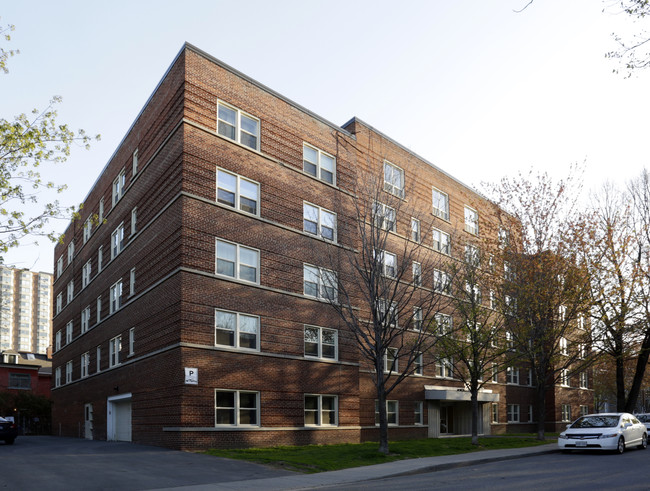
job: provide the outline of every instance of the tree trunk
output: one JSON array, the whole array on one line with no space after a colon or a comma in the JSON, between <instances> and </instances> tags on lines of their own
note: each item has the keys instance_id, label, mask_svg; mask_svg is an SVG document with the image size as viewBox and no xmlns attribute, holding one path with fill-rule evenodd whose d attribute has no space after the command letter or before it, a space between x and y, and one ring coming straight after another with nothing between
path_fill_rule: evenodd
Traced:
<instances>
[{"instance_id":1,"label":"tree trunk","mask_svg":"<svg viewBox=\"0 0 650 491\"><path fill-rule=\"evenodd\" d=\"M538 413L537 430L537 439L541 441L545 440L545 426L546 412L545 401L546 389L545 385L539 384L537 387L537 409Z\"/></svg>"},{"instance_id":2,"label":"tree trunk","mask_svg":"<svg viewBox=\"0 0 650 491\"><path fill-rule=\"evenodd\" d=\"M389 454L388 435L388 423L387 418L386 395L384 381L383 364L383 360L379 360L376 367L377 373L376 390L377 394L379 418L379 452L385 454Z\"/></svg>"},{"instance_id":3,"label":"tree trunk","mask_svg":"<svg viewBox=\"0 0 650 491\"><path fill-rule=\"evenodd\" d=\"M616 405L617 411L621 412L624 411L626 399L625 395L624 360L622 354L618 354L620 355L615 358L616 364Z\"/></svg>"},{"instance_id":4,"label":"tree trunk","mask_svg":"<svg viewBox=\"0 0 650 491\"><path fill-rule=\"evenodd\" d=\"M475 387L476 383L472 383L471 394L471 405L472 417L471 426L472 436L471 441L472 445L479 445L478 434L478 387Z\"/></svg>"},{"instance_id":5,"label":"tree trunk","mask_svg":"<svg viewBox=\"0 0 650 491\"><path fill-rule=\"evenodd\" d=\"M637 361L634 377L625 406L624 411L632 413L634 411L641 388L647 364L650 357L650 331L646 331L646 332Z\"/></svg>"}]
</instances>

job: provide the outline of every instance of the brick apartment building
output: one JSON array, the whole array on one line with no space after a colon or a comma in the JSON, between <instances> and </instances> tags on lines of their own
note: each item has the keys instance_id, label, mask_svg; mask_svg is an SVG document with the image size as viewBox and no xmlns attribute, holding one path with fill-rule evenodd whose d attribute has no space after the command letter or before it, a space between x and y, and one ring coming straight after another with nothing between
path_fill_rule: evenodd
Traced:
<instances>
[{"instance_id":1,"label":"brick apartment building","mask_svg":"<svg viewBox=\"0 0 650 491\"><path fill-rule=\"evenodd\" d=\"M473 190L355 117L340 128L190 45L185 44L86 197L81 219L72 223L55 251L55 280L53 426L57 434L97 439L124 440L182 449L364 441L376 437L373 386L350 333L345 330L322 297L323 275L334 274L323 261L327 248L353 245L353 237L337 236L337 223L351 219L340 205L352 194L356 169L385 166L413 184L414 195L427 210L429 222L420 225L449 233L471 210L479 228L489 214L482 211L492 206ZM432 365L405 381L390 397L391 439L469 433L469 395L442 368ZM534 397L524 375L499 374L482 394L482 433L532 430L528 413ZM559 405L568 403L574 415L592 405L592 392L576 386L558 389L550 423L561 420ZM397 217L395 237L411 234L408 217ZM432 193L439 209L431 210Z\"/></svg>"}]
</instances>

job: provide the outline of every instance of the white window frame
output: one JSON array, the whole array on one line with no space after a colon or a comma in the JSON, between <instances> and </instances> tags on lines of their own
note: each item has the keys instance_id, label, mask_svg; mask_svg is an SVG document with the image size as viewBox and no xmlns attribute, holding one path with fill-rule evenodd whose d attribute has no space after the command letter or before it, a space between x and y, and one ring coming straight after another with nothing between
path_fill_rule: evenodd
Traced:
<instances>
[{"instance_id":1,"label":"white window frame","mask_svg":"<svg viewBox=\"0 0 650 491\"><path fill-rule=\"evenodd\" d=\"M386 400L386 410L387 422L388 426L399 426L399 401L395 400ZM378 400L375 400L375 425L379 427L379 407ZM394 421L390 421L392 415L394 415Z\"/></svg>"},{"instance_id":2,"label":"white window frame","mask_svg":"<svg viewBox=\"0 0 650 491\"><path fill-rule=\"evenodd\" d=\"M303 265L303 294L311 298L318 298L318 299L330 302L338 302L338 274L334 271L305 263ZM316 285L317 295L312 295L311 293L307 293L307 286L312 284ZM329 287L332 291L332 298L329 297L327 291ZM317 280L315 281L307 281L310 280Z\"/></svg>"},{"instance_id":3,"label":"white window frame","mask_svg":"<svg viewBox=\"0 0 650 491\"><path fill-rule=\"evenodd\" d=\"M437 331L438 335L444 335L448 334L452 331L453 327L453 319L450 315L438 312L434 315L434 319L436 323L437 327Z\"/></svg>"},{"instance_id":4,"label":"white window frame","mask_svg":"<svg viewBox=\"0 0 650 491\"><path fill-rule=\"evenodd\" d=\"M256 391L233 390L223 389L215 389L215 427L256 427L260 426L260 394ZM228 406L217 406L217 397L218 393L234 393L234 407ZM234 422L230 424L218 423L217 418L219 409L233 410ZM240 396L243 394L255 394L256 408L242 408L240 402ZM245 410L250 410L255 409L255 418L256 420L254 424L244 424L240 422L240 411Z\"/></svg>"},{"instance_id":5,"label":"white window frame","mask_svg":"<svg viewBox=\"0 0 650 491\"><path fill-rule=\"evenodd\" d=\"M110 339L109 344L109 368L120 365L121 361L120 362L121 340L121 334Z\"/></svg>"},{"instance_id":6,"label":"white window frame","mask_svg":"<svg viewBox=\"0 0 650 491\"><path fill-rule=\"evenodd\" d=\"M519 385L520 379L520 371L518 367L507 366L506 371L506 383L510 385Z\"/></svg>"},{"instance_id":7,"label":"white window frame","mask_svg":"<svg viewBox=\"0 0 650 491\"><path fill-rule=\"evenodd\" d=\"M102 271L103 261L103 246L100 246L98 249L98 273Z\"/></svg>"},{"instance_id":8,"label":"white window frame","mask_svg":"<svg viewBox=\"0 0 650 491\"><path fill-rule=\"evenodd\" d=\"M71 280L67 285L67 303L69 304L74 298L74 280Z\"/></svg>"},{"instance_id":9,"label":"white window frame","mask_svg":"<svg viewBox=\"0 0 650 491\"><path fill-rule=\"evenodd\" d=\"M135 176L138 172L138 148L137 148L133 151L132 158L132 176Z\"/></svg>"},{"instance_id":10,"label":"white window frame","mask_svg":"<svg viewBox=\"0 0 650 491\"><path fill-rule=\"evenodd\" d=\"M568 343L567 338L563 337L560 337L559 342L559 350L561 355L568 356Z\"/></svg>"},{"instance_id":11,"label":"white window frame","mask_svg":"<svg viewBox=\"0 0 650 491\"><path fill-rule=\"evenodd\" d=\"M586 416L588 413L589 415L589 406L587 405L580 405L580 415L582 416Z\"/></svg>"},{"instance_id":12,"label":"white window frame","mask_svg":"<svg viewBox=\"0 0 650 491\"><path fill-rule=\"evenodd\" d=\"M414 367L413 374L417 376L422 376L423 374L423 355L421 352L415 356L414 361Z\"/></svg>"},{"instance_id":13,"label":"white window frame","mask_svg":"<svg viewBox=\"0 0 650 491\"><path fill-rule=\"evenodd\" d=\"M122 306L123 284L121 279L116 282L110 287L109 308L109 314L112 314L118 311Z\"/></svg>"},{"instance_id":14,"label":"white window frame","mask_svg":"<svg viewBox=\"0 0 650 491\"><path fill-rule=\"evenodd\" d=\"M476 267L480 267L480 251L479 247L473 244L465 244L465 262L470 265Z\"/></svg>"},{"instance_id":15,"label":"white window frame","mask_svg":"<svg viewBox=\"0 0 650 491\"><path fill-rule=\"evenodd\" d=\"M473 235L479 235L479 215L477 210L469 206L465 205L464 208L464 230L469 233Z\"/></svg>"},{"instance_id":16,"label":"white window frame","mask_svg":"<svg viewBox=\"0 0 650 491\"><path fill-rule=\"evenodd\" d=\"M135 267L130 270L129 281L129 296L133 296L135 294L136 274L136 269Z\"/></svg>"},{"instance_id":17,"label":"white window frame","mask_svg":"<svg viewBox=\"0 0 650 491\"><path fill-rule=\"evenodd\" d=\"M384 355L383 361L384 369L384 373L399 373L399 365L398 360L399 356L398 352L398 348L388 347Z\"/></svg>"},{"instance_id":18,"label":"white window frame","mask_svg":"<svg viewBox=\"0 0 650 491\"><path fill-rule=\"evenodd\" d=\"M438 270L433 270L433 288L435 292L443 294L450 295L451 293L451 278L448 272Z\"/></svg>"},{"instance_id":19,"label":"white window frame","mask_svg":"<svg viewBox=\"0 0 650 491\"><path fill-rule=\"evenodd\" d=\"M413 324L412 329L416 331L422 331L423 327L423 311L421 307L414 307L413 310Z\"/></svg>"},{"instance_id":20,"label":"white window frame","mask_svg":"<svg viewBox=\"0 0 650 491\"><path fill-rule=\"evenodd\" d=\"M414 261L412 264L412 271L413 285L416 286L422 286L422 270L421 263Z\"/></svg>"},{"instance_id":21,"label":"white window frame","mask_svg":"<svg viewBox=\"0 0 650 491\"><path fill-rule=\"evenodd\" d=\"M432 189L432 214L446 221L449 221L449 195L446 193L434 187Z\"/></svg>"},{"instance_id":22,"label":"white window frame","mask_svg":"<svg viewBox=\"0 0 650 491\"><path fill-rule=\"evenodd\" d=\"M113 232L111 235L111 260L121 253L124 248L124 225L122 222Z\"/></svg>"},{"instance_id":23,"label":"white window frame","mask_svg":"<svg viewBox=\"0 0 650 491\"><path fill-rule=\"evenodd\" d=\"M83 242L84 244L88 241L92 234L92 220L90 217L84 222L83 233Z\"/></svg>"},{"instance_id":24,"label":"white window frame","mask_svg":"<svg viewBox=\"0 0 650 491\"><path fill-rule=\"evenodd\" d=\"M411 240L417 243L421 243L421 231L420 220L419 220L415 218L411 217Z\"/></svg>"},{"instance_id":25,"label":"white window frame","mask_svg":"<svg viewBox=\"0 0 650 491\"><path fill-rule=\"evenodd\" d=\"M405 185L404 176L404 170L398 166L384 159L383 171L384 169L384 190L389 193L394 195L400 198L404 198L404 189ZM396 175L399 176L400 183L396 183L394 178L391 178Z\"/></svg>"},{"instance_id":26,"label":"white window frame","mask_svg":"<svg viewBox=\"0 0 650 491\"><path fill-rule=\"evenodd\" d=\"M310 144L303 142L303 172L324 182L334 185L336 185L336 158L332 155ZM307 148L317 153L316 154L317 162L313 162L306 157L305 149ZM323 166L323 155L328 159L331 159L333 168L331 172ZM306 163L307 163L315 167L316 174L313 174L306 169ZM331 181L327 178L328 174L331 174Z\"/></svg>"},{"instance_id":27,"label":"white window frame","mask_svg":"<svg viewBox=\"0 0 650 491\"><path fill-rule=\"evenodd\" d=\"M101 310L102 304L101 299L101 295L97 297L96 304L96 322L99 323L101 322Z\"/></svg>"},{"instance_id":28,"label":"white window frame","mask_svg":"<svg viewBox=\"0 0 650 491\"><path fill-rule=\"evenodd\" d=\"M242 176L233 172L217 167L216 172L216 201L221 204L247 214L255 216L260 216L261 187L259 182L253 180ZM242 191L242 183L244 182L256 187L256 195L254 199ZM228 189L226 182L220 182L220 176L229 176L235 179L234 190ZM242 198L255 202L255 212L251 212L247 207L243 205ZM233 194L233 204L225 199L225 193ZM224 191L224 197L220 197L220 190Z\"/></svg>"},{"instance_id":29,"label":"white window frame","mask_svg":"<svg viewBox=\"0 0 650 491\"><path fill-rule=\"evenodd\" d=\"M66 325L66 345L70 344L72 342L73 338L73 322L71 319Z\"/></svg>"},{"instance_id":30,"label":"white window frame","mask_svg":"<svg viewBox=\"0 0 650 491\"><path fill-rule=\"evenodd\" d=\"M114 180L112 186L112 206L114 207L120 200L123 197L125 189L125 169L123 168L118 175Z\"/></svg>"},{"instance_id":31,"label":"white window frame","mask_svg":"<svg viewBox=\"0 0 650 491\"><path fill-rule=\"evenodd\" d=\"M439 358L436 362L436 376L439 378L452 379L454 374L454 368L453 359L445 357L446 358Z\"/></svg>"},{"instance_id":32,"label":"white window frame","mask_svg":"<svg viewBox=\"0 0 650 491\"><path fill-rule=\"evenodd\" d=\"M398 328L398 316L397 305L394 301L388 307L388 303L385 299L381 298L377 300L378 313L383 317L388 317L384 322L385 326L392 328ZM388 323L385 322L388 320Z\"/></svg>"},{"instance_id":33,"label":"white window frame","mask_svg":"<svg viewBox=\"0 0 650 491\"><path fill-rule=\"evenodd\" d=\"M236 107L221 100L218 100L217 105L217 134L227 139L235 142L245 147L260 152L261 134L261 120L258 118ZM219 116L219 110L221 106L231 111L235 111L235 120L234 125L230 122L224 119ZM246 118L256 123L256 134L243 129L242 118ZM234 138L222 132L220 128L220 123L223 123L228 126L234 128ZM256 141L254 147L242 141L242 134L251 135L255 137Z\"/></svg>"},{"instance_id":34,"label":"white window frame","mask_svg":"<svg viewBox=\"0 0 650 491\"><path fill-rule=\"evenodd\" d=\"M60 387L61 385L61 367L56 367L55 372L55 387Z\"/></svg>"},{"instance_id":35,"label":"white window frame","mask_svg":"<svg viewBox=\"0 0 650 491\"><path fill-rule=\"evenodd\" d=\"M499 418L498 403L492 403L491 406L491 422L494 423L499 423Z\"/></svg>"},{"instance_id":36,"label":"white window frame","mask_svg":"<svg viewBox=\"0 0 650 491\"><path fill-rule=\"evenodd\" d=\"M519 423L520 421L520 405L518 404L507 404L507 422L510 423Z\"/></svg>"},{"instance_id":37,"label":"white window frame","mask_svg":"<svg viewBox=\"0 0 650 491\"><path fill-rule=\"evenodd\" d=\"M104 198L101 198L99 202L98 217L98 226L101 226L103 222L104 216Z\"/></svg>"},{"instance_id":38,"label":"white window frame","mask_svg":"<svg viewBox=\"0 0 650 491\"><path fill-rule=\"evenodd\" d=\"M91 260L88 260L84 265L82 268L82 289L84 289L89 283L91 278L92 270L92 265Z\"/></svg>"},{"instance_id":39,"label":"white window frame","mask_svg":"<svg viewBox=\"0 0 650 491\"><path fill-rule=\"evenodd\" d=\"M491 371L492 371L491 375L491 379L490 379L492 383L498 383L498 378L499 368L497 363L493 362L491 366Z\"/></svg>"},{"instance_id":40,"label":"white window frame","mask_svg":"<svg viewBox=\"0 0 650 491\"><path fill-rule=\"evenodd\" d=\"M127 356L133 356L135 352L134 353L135 335L135 327L131 327L129 330L129 352Z\"/></svg>"},{"instance_id":41,"label":"white window frame","mask_svg":"<svg viewBox=\"0 0 650 491\"><path fill-rule=\"evenodd\" d=\"M315 235L325 240L336 243L337 239L337 214L331 211L303 200L303 231L311 235ZM324 217L327 217L331 215L332 221L332 225L331 227L324 225ZM315 227L315 232L308 230L307 224L313 224ZM331 238L322 233L325 231L332 230ZM315 217L308 215L308 211L315 213Z\"/></svg>"},{"instance_id":42,"label":"white window frame","mask_svg":"<svg viewBox=\"0 0 650 491\"><path fill-rule=\"evenodd\" d=\"M67 250L67 256L68 264L69 266L72 262L74 258L74 248L75 250L74 244L74 240L72 240L69 244Z\"/></svg>"},{"instance_id":43,"label":"white window frame","mask_svg":"<svg viewBox=\"0 0 650 491\"><path fill-rule=\"evenodd\" d=\"M81 378L85 378L89 376L90 355L89 352L86 352L81 355Z\"/></svg>"},{"instance_id":44,"label":"white window frame","mask_svg":"<svg viewBox=\"0 0 650 491\"><path fill-rule=\"evenodd\" d=\"M446 255L450 255L451 247L451 238L449 234L441 230L436 228L432 228L432 242L434 250L441 253Z\"/></svg>"},{"instance_id":45,"label":"white window frame","mask_svg":"<svg viewBox=\"0 0 650 491\"><path fill-rule=\"evenodd\" d=\"M423 401L415 401L414 404L414 423L416 426L420 426L424 425L424 406Z\"/></svg>"},{"instance_id":46,"label":"white window frame","mask_svg":"<svg viewBox=\"0 0 650 491\"><path fill-rule=\"evenodd\" d=\"M395 209L385 204L378 201L373 202L373 219L376 227L395 233L396 231L396 223L397 221ZM392 213L392 221L390 219Z\"/></svg>"},{"instance_id":47,"label":"white window frame","mask_svg":"<svg viewBox=\"0 0 650 491\"><path fill-rule=\"evenodd\" d=\"M59 293L56 298L56 314L58 314L61 312L62 308L62 302L63 296L62 298L62 293Z\"/></svg>"},{"instance_id":48,"label":"white window frame","mask_svg":"<svg viewBox=\"0 0 650 491\"><path fill-rule=\"evenodd\" d=\"M260 339L261 321L259 316L238 312L220 309L215 309L214 332L214 340L215 346L222 347L226 346L235 349L249 351L259 351L260 347ZM255 339L255 346L252 348L241 345L241 336L244 334L252 334L247 331L241 331L241 321L242 317L249 319L254 319L256 324ZM235 324L231 330L226 326L218 326L218 317L220 313L235 316ZM233 340L233 344L220 343L218 340L219 331L228 331L232 332Z\"/></svg>"},{"instance_id":49,"label":"white window frame","mask_svg":"<svg viewBox=\"0 0 650 491\"><path fill-rule=\"evenodd\" d=\"M98 374L101 370L101 346L97 346L96 349L96 371Z\"/></svg>"},{"instance_id":50,"label":"white window frame","mask_svg":"<svg viewBox=\"0 0 650 491\"><path fill-rule=\"evenodd\" d=\"M81 315L81 332L82 334L88 331L89 330L90 322L90 306L88 306L82 310Z\"/></svg>"},{"instance_id":51,"label":"white window frame","mask_svg":"<svg viewBox=\"0 0 650 491\"><path fill-rule=\"evenodd\" d=\"M579 387L583 389L587 389L588 387L588 374L586 371L582 371L579 375Z\"/></svg>"},{"instance_id":52,"label":"white window frame","mask_svg":"<svg viewBox=\"0 0 650 491\"><path fill-rule=\"evenodd\" d=\"M571 422L571 405L569 404L561 404L561 421L564 422Z\"/></svg>"},{"instance_id":53,"label":"white window frame","mask_svg":"<svg viewBox=\"0 0 650 491\"><path fill-rule=\"evenodd\" d=\"M137 207L134 207L131 212L130 234L132 237L137 231Z\"/></svg>"},{"instance_id":54,"label":"white window frame","mask_svg":"<svg viewBox=\"0 0 650 491\"><path fill-rule=\"evenodd\" d=\"M376 260L381 264L382 275L389 278L396 278L397 272L397 255L386 251L380 251L375 253ZM392 270L391 267L391 262L392 264Z\"/></svg>"},{"instance_id":55,"label":"white window frame","mask_svg":"<svg viewBox=\"0 0 650 491\"><path fill-rule=\"evenodd\" d=\"M304 356L307 358L314 358L334 361L338 360L338 330L334 329L310 325L304 325L303 336L304 334ZM323 333L326 331L334 335L334 343L325 343ZM308 340L307 335L307 330L317 330L317 340ZM334 356L325 355L323 348L325 346L333 346ZM316 345L316 349L317 353L315 355L308 353L307 346L308 342L310 344Z\"/></svg>"},{"instance_id":56,"label":"white window frame","mask_svg":"<svg viewBox=\"0 0 650 491\"><path fill-rule=\"evenodd\" d=\"M564 387L569 387L570 385L569 375L567 369L561 369L560 372L560 385Z\"/></svg>"},{"instance_id":57,"label":"white window frame","mask_svg":"<svg viewBox=\"0 0 650 491\"><path fill-rule=\"evenodd\" d=\"M66 384L71 383L73 380L73 363L71 359L70 361L66 362Z\"/></svg>"},{"instance_id":58,"label":"white window frame","mask_svg":"<svg viewBox=\"0 0 650 491\"><path fill-rule=\"evenodd\" d=\"M55 337L55 351L59 351L61 349L62 343L62 335L61 330L60 330L56 332Z\"/></svg>"},{"instance_id":59,"label":"white window frame","mask_svg":"<svg viewBox=\"0 0 650 491\"><path fill-rule=\"evenodd\" d=\"M534 422L534 405L530 404L529 403L528 414L528 422Z\"/></svg>"},{"instance_id":60,"label":"white window frame","mask_svg":"<svg viewBox=\"0 0 650 491\"><path fill-rule=\"evenodd\" d=\"M215 246L216 257L215 262L215 274L218 276L232 278L242 282L258 284L260 283L260 253L259 249L249 247L236 243L217 238L216 237ZM220 244L222 244L222 248L225 246L235 246L235 260L234 262L219 256ZM256 262L254 265L241 262L242 251L248 251L254 253L256 256ZM233 263L234 270L234 275L219 272L219 262L220 260L227 263ZM241 277L241 267L246 267L251 269L255 268L255 280L253 281Z\"/></svg>"},{"instance_id":61,"label":"white window frame","mask_svg":"<svg viewBox=\"0 0 650 491\"><path fill-rule=\"evenodd\" d=\"M320 427L334 427L338 426L338 396L326 394L304 394L304 426L309 427L319 426ZM323 399L333 400L333 410L327 410L323 409ZM323 416L325 412L333 414L334 423L323 423L324 419ZM307 408L307 398L314 398L317 403L315 409ZM307 415L309 413L315 415L315 423L307 423Z\"/></svg>"}]
</instances>

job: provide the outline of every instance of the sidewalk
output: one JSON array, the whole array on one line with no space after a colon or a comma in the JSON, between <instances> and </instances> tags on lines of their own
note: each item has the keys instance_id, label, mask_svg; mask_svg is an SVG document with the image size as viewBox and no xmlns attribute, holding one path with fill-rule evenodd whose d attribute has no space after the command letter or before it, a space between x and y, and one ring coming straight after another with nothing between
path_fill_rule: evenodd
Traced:
<instances>
[{"instance_id":1,"label":"sidewalk","mask_svg":"<svg viewBox=\"0 0 650 491\"><path fill-rule=\"evenodd\" d=\"M323 486L332 486L348 484L362 481L435 471L505 460L510 460L548 453L557 452L557 443L538 446L512 449L489 450L470 453L445 456L403 460L387 463L313 474L299 474L274 478L229 482L174 488L176 490L206 491L217 490L244 490L257 489L266 491L275 490L290 490L315 488Z\"/></svg>"}]
</instances>

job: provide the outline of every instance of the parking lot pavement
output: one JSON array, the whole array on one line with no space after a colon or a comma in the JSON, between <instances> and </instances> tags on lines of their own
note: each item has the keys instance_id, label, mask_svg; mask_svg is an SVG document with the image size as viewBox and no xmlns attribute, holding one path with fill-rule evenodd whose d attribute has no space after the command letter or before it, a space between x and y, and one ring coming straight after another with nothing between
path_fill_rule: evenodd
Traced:
<instances>
[{"instance_id":1,"label":"parking lot pavement","mask_svg":"<svg viewBox=\"0 0 650 491\"><path fill-rule=\"evenodd\" d=\"M66 490L141 490L167 488L223 483L244 480L273 478L294 473L252 463L123 442L107 442L49 436L19 436L14 445L0 445L0 460L2 467L0 474L0 489L22 490L45 489L49 491Z\"/></svg>"}]
</instances>

